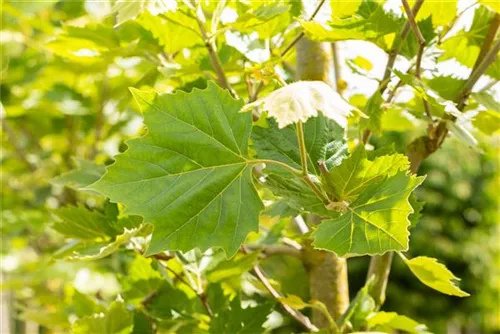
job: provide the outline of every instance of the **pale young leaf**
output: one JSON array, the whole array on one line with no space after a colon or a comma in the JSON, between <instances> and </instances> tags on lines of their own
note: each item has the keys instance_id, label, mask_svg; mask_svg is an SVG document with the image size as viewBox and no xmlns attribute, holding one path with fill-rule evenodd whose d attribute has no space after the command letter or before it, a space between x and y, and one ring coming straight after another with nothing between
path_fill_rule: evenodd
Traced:
<instances>
[{"instance_id":1,"label":"pale young leaf","mask_svg":"<svg viewBox=\"0 0 500 334\"><path fill-rule=\"evenodd\" d=\"M331 119L344 128L347 126L347 118L357 109L348 103L326 83L319 81L299 81L278 89L265 97L255 102L245 106L241 111L248 111L258 107L267 112L269 116L275 118L280 129L292 124L300 122L306 122L309 118L318 116L319 111L326 117Z\"/></svg>"},{"instance_id":2,"label":"pale young leaf","mask_svg":"<svg viewBox=\"0 0 500 334\"><path fill-rule=\"evenodd\" d=\"M402 255L402 259L416 277L424 284L444 294L462 297L467 297L469 294L460 289L454 282L459 280L452 272L448 270L446 266L438 262L437 259L423 256L416 257L409 260Z\"/></svg>"}]
</instances>

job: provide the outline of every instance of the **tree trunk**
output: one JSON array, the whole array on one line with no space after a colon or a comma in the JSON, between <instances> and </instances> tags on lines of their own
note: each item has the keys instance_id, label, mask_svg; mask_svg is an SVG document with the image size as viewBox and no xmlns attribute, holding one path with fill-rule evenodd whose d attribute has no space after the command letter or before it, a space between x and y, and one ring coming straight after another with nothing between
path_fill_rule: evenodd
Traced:
<instances>
[{"instance_id":1,"label":"tree trunk","mask_svg":"<svg viewBox=\"0 0 500 334\"><path fill-rule=\"evenodd\" d=\"M315 299L320 301L325 304L333 318L337 321L349 305L349 294L348 287L347 266L346 259L337 257L334 253L316 250L309 244L304 247L305 263L309 273L310 295L311 299ZM327 82L331 87L333 84L333 66L332 49L330 43L323 43L313 42L303 37L297 44L296 48L297 54L297 77L301 80L315 80ZM318 310L313 310L313 323L320 328L329 326L327 319Z\"/></svg>"}]
</instances>

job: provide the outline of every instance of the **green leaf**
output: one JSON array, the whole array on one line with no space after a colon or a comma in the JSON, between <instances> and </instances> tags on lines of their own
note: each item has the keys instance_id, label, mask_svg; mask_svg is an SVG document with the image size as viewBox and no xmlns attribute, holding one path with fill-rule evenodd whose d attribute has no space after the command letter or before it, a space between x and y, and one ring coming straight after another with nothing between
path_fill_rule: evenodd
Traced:
<instances>
[{"instance_id":1,"label":"green leaf","mask_svg":"<svg viewBox=\"0 0 500 334\"><path fill-rule=\"evenodd\" d=\"M249 271L256 263L258 259L259 252L253 252L253 253L246 255L235 257L227 261L224 261L220 263L207 274L207 280L214 283L231 278L240 276L244 273Z\"/></svg>"},{"instance_id":2,"label":"green leaf","mask_svg":"<svg viewBox=\"0 0 500 334\"><path fill-rule=\"evenodd\" d=\"M108 334L128 334L132 332L134 324L133 319L133 313L127 310L123 302L115 301L110 306L108 310L104 313L97 314L79 319L72 324L72 334L87 334L91 333Z\"/></svg>"},{"instance_id":3,"label":"green leaf","mask_svg":"<svg viewBox=\"0 0 500 334\"><path fill-rule=\"evenodd\" d=\"M469 294L463 291L457 286L454 284L453 280L460 280L452 274L446 267L446 266L438 262L437 259L423 256L416 257L409 260L400 254L403 260L417 278L424 284L444 294L462 297L470 296Z\"/></svg>"},{"instance_id":4,"label":"green leaf","mask_svg":"<svg viewBox=\"0 0 500 334\"><path fill-rule=\"evenodd\" d=\"M149 108L154 102L158 94L153 90L141 90L131 87L129 87L129 91L130 91L141 112L146 112Z\"/></svg>"},{"instance_id":5,"label":"green leaf","mask_svg":"<svg viewBox=\"0 0 500 334\"><path fill-rule=\"evenodd\" d=\"M347 153L347 146L344 136L344 129L339 125L323 116L319 115L308 120L304 125L305 144L308 157L308 167L311 172L319 175L318 161L324 161L328 168L339 164ZM265 128L258 126L254 127L252 135L253 147L256 151L258 158L275 160L285 163L293 168L300 169L300 154L297 139L295 126L291 125L279 130L276 121L269 119L269 126ZM282 197L292 208L316 213L320 215L329 215L333 212L326 209L324 204L312 190L288 171L274 166L267 166L265 170L267 174L265 185L277 196Z\"/></svg>"},{"instance_id":6,"label":"green leaf","mask_svg":"<svg viewBox=\"0 0 500 334\"><path fill-rule=\"evenodd\" d=\"M176 1L170 0L141 0L133 1L121 0L117 0L112 9L112 13L116 15L116 25L120 25L126 21L135 19L135 18L146 10L153 14L162 13L167 12L171 10L175 10L177 7Z\"/></svg>"},{"instance_id":7,"label":"green leaf","mask_svg":"<svg viewBox=\"0 0 500 334\"><path fill-rule=\"evenodd\" d=\"M148 315L154 318L161 319L170 319L174 317L175 313L185 315L191 315L193 312L193 300L190 300L186 294L181 290L176 288L164 281L160 288L155 291L154 297L146 302L144 306L145 306Z\"/></svg>"},{"instance_id":8,"label":"green leaf","mask_svg":"<svg viewBox=\"0 0 500 334\"><path fill-rule=\"evenodd\" d=\"M75 314L79 317L91 316L92 314L97 313L104 312L105 308L101 305L96 302L92 297L84 294L75 289L72 292L73 296L72 297L71 303L73 307Z\"/></svg>"},{"instance_id":9,"label":"green leaf","mask_svg":"<svg viewBox=\"0 0 500 334\"><path fill-rule=\"evenodd\" d=\"M366 324L368 328L385 332L402 331L410 333L428 333L425 325L420 324L414 320L408 317L398 314L394 312L387 312L381 311L376 313L369 317Z\"/></svg>"},{"instance_id":10,"label":"green leaf","mask_svg":"<svg viewBox=\"0 0 500 334\"><path fill-rule=\"evenodd\" d=\"M409 218L410 222L410 227L408 228L412 229L416 227L416 226L419 222L422 216L421 210L422 211L425 204L425 201L420 201L414 193L412 193L409 198L409 202L412 207L414 211L414 212L410 214Z\"/></svg>"},{"instance_id":11,"label":"green leaf","mask_svg":"<svg viewBox=\"0 0 500 334\"><path fill-rule=\"evenodd\" d=\"M372 63L367 59L361 56L358 56L352 60L353 63L359 67L365 70L370 71L373 67Z\"/></svg>"},{"instance_id":12,"label":"green leaf","mask_svg":"<svg viewBox=\"0 0 500 334\"><path fill-rule=\"evenodd\" d=\"M189 28L198 27L196 20L179 11L166 13L165 18L160 16L155 16L146 10L137 18L137 22L147 30L151 32L153 36L157 39L160 45L164 46L167 54L172 54L180 51L185 48L193 47L196 45L203 45L203 41L199 34ZM183 24L174 23L172 22L178 22Z\"/></svg>"},{"instance_id":13,"label":"green leaf","mask_svg":"<svg viewBox=\"0 0 500 334\"><path fill-rule=\"evenodd\" d=\"M206 90L194 90L190 93L181 92L159 96L145 114L145 123L149 130L148 135L127 142L129 149L116 157L116 162L108 168L105 176L90 188L109 196L111 200L125 204L128 212L142 216L155 227L151 242L146 254L147 256L166 250L178 250L187 251L196 247L205 250L211 247L222 247L229 256L235 253L250 231L257 231L259 213L263 206L252 182L252 160L247 160L248 150L247 146L252 124L250 113L239 113L242 103L231 98L228 92L210 82Z\"/></svg>"},{"instance_id":14,"label":"green leaf","mask_svg":"<svg viewBox=\"0 0 500 334\"><path fill-rule=\"evenodd\" d=\"M489 110L485 110L483 111L479 111L478 115L474 118L473 123L475 127L483 132L488 135L492 135L500 131L500 112Z\"/></svg>"},{"instance_id":15,"label":"green leaf","mask_svg":"<svg viewBox=\"0 0 500 334\"><path fill-rule=\"evenodd\" d=\"M404 132L415 128L415 124L404 114L404 109L397 107L390 107L382 114L381 121L381 127L383 131L393 131Z\"/></svg>"},{"instance_id":16,"label":"green leaf","mask_svg":"<svg viewBox=\"0 0 500 334\"><path fill-rule=\"evenodd\" d=\"M362 118L360 122L360 127L363 129L368 129L376 133L381 132L381 119L384 112L382 108L383 99L378 89L370 98L367 102L362 112L367 115L369 119Z\"/></svg>"},{"instance_id":17,"label":"green leaf","mask_svg":"<svg viewBox=\"0 0 500 334\"><path fill-rule=\"evenodd\" d=\"M466 81L466 80L457 78L450 76L437 76L427 81L427 85L432 89L438 93L441 97L447 100L451 100L451 101L455 100L458 95L461 91Z\"/></svg>"},{"instance_id":18,"label":"green leaf","mask_svg":"<svg viewBox=\"0 0 500 334\"><path fill-rule=\"evenodd\" d=\"M371 183L348 207L346 213L337 218L324 221L313 233L314 240L313 245L318 248L332 251L341 256L350 256L382 254L388 251L408 249L409 225L408 215L414 211L408 201L409 195L425 178L406 175L406 172L399 172L377 183Z\"/></svg>"},{"instance_id":19,"label":"green leaf","mask_svg":"<svg viewBox=\"0 0 500 334\"><path fill-rule=\"evenodd\" d=\"M354 152L338 166L331 169L328 174L323 176L324 180L330 191L338 201L352 201L365 191L367 187L382 180L387 177L395 175L397 172L407 170L409 166L409 162L406 156L399 154L378 156L373 161L367 160L367 153L361 145L356 148Z\"/></svg>"},{"instance_id":20,"label":"green leaf","mask_svg":"<svg viewBox=\"0 0 500 334\"><path fill-rule=\"evenodd\" d=\"M84 243L79 245L73 249L71 255L65 257L69 260L92 261L106 257L117 251L122 245L128 244L133 237L145 237L152 233L152 226L149 224L145 224L137 228L131 230L125 229L124 233L119 235L111 242L106 242Z\"/></svg>"},{"instance_id":21,"label":"green leaf","mask_svg":"<svg viewBox=\"0 0 500 334\"><path fill-rule=\"evenodd\" d=\"M487 92L482 92L478 93L475 93L471 94L474 99L488 109L491 110L495 111L500 113L500 102L496 101L492 94Z\"/></svg>"},{"instance_id":22,"label":"green leaf","mask_svg":"<svg viewBox=\"0 0 500 334\"><path fill-rule=\"evenodd\" d=\"M54 215L59 219L53 224L52 228L62 234L68 237L83 239L93 239L106 237L113 237L119 234L123 231L123 227L117 224L116 215L106 215L97 211L91 211L81 206L76 207L70 206L68 207L63 207L53 211Z\"/></svg>"},{"instance_id":23,"label":"green leaf","mask_svg":"<svg viewBox=\"0 0 500 334\"><path fill-rule=\"evenodd\" d=\"M344 138L344 129L336 123L320 114L316 117L310 118L304 125L305 144L308 157L308 169L317 175L321 174L318 167L318 162L322 161L328 164L338 164L345 155L347 148L346 142ZM255 126L252 133L253 146L257 153L258 158L275 160L285 163L294 168L301 169L300 155L295 126L291 125L280 130L273 119L269 119L267 128ZM270 169L277 173L287 173L283 169L279 169L269 166Z\"/></svg>"},{"instance_id":24,"label":"green leaf","mask_svg":"<svg viewBox=\"0 0 500 334\"><path fill-rule=\"evenodd\" d=\"M77 168L68 172L61 174L50 181L54 184L67 186L76 190L87 186L95 182L104 175L105 171L105 166L97 164L91 161L82 159L75 159Z\"/></svg>"},{"instance_id":25,"label":"green leaf","mask_svg":"<svg viewBox=\"0 0 500 334\"><path fill-rule=\"evenodd\" d=\"M272 308L272 304L266 303L260 304L255 307L242 308L240 298L236 297L230 302L230 308L220 312L211 320L209 333L214 334L251 334L264 332L262 326L266 320Z\"/></svg>"},{"instance_id":26,"label":"green leaf","mask_svg":"<svg viewBox=\"0 0 500 334\"><path fill-rule=\"evenodd\" d=\"M356 13L359 7L362 4L363 0L343 1L335 0L331 0L330 3L331 10L332 14L332 16L340 18L348 17Z\"/></svg>"},{"instance_id":27,"label":"green leaf","mask_svg":"<svg viewBox=\"0 0 500 334\"><path fill-rule=\"evenodd\" d=\"M384 36L395 34L399 32L404 21L391 13L385 12L381 5L373 1L363 1L357 9L355 14L353 9L347 9L345 13L350 11L353 15L341 17L336 16L335 10L332 10L332 17L330 22L326 25L312 21L299 21L307 37L314 41L329 42L348 40L362 40L374 42L383 49L388 50L390 46L384 41ZM356 6L357 1L351 5Z\"/></svg>"},{"instance_id":28,"label":"green leaf","mask_svg":"<svg viewBox=\"0 0 500 334\"><path fill-rule=\"evenodd\" d=\"M448 25L455 17L457 14L457 0L445 1L447 2L439 1L434 1L424 2L416 17L416 21L420 21L430 16L431 16L433 26L435 27Z\"/></svg>"},{"instance_id":29,"label":"green leaf","mask_svg":"<svg viewBox=\"0 0 500 334\"><path fill-rule=\"evenodd\" d=\"M469 68L473 68L480 51L483 42L488 31L488 28L495 14L484 7L480 6L475 10L473 22L469 30L462 30L455 35L447 39L440 47L445 52L439 60L442 61L454 58L463 65L467 66ZM488 68L485 73L495 79L500 79L500 58L497 58Z\"/></svg>"},{"instance_id":30,"label":"green leaf","mask_svg":"<svg viewBox=\"0 0 500 334\"><path fill-rule=\"evenodd\" d=\"M311 307L309 306L311 305L305 302L299 297L295 295L288 295L285 297L278 298L280 302L293 308L299 310L301 310L307 307Z\"/></svg>"},{"instance_id":31,"label":"green leaf","mask_svg":"<svg viewBox=\"0 0 500 334\"><path fill-rule=\"evenodd\" d=\"M266 39L283 30L289 21L289 17L288 13L290 9L290 5L285 5L282 3L274 3L266 3L255 9L251 9L242 13L234 23L229 24L229 28L243 32L248 32L248 33L256 31L261 39Z\"/></svg>"},{"instance_id":32,"label":"green leaf","mask_svg":"<svg viewBox=\"0 0 500 334\"><path fill-rule=\"evenodd\" d=\"M497 1L485 0L480 0L479 3L483 5L496 12L496 13L500 13L500 5Z\"/></svg>"}]
</instances>

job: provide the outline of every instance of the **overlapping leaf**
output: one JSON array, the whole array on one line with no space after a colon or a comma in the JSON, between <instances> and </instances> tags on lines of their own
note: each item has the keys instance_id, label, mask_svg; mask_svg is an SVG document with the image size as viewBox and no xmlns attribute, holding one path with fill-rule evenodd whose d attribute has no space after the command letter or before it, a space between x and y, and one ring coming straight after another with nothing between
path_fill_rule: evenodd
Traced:
<instances>
[{"instance_id":1,"label":"overlapping leaf","mask_svg":"<svg viewBox=\"0 0 500 334\"><path fill-rule=\"evenodd\" d=\"M72 333L77 334L99 333L102 334L127 334L132 333L134 325L133 318L133 313L127 310L123 302L115 301L105 313L96 314L79 319L72 325Z\"/></svg>"},{"instance_id":2,"label":"overlapping leaf","mask_svg":"<svg viewBox=\"0 0 500 334\"><path fill-rule=\"evenodd\" d=\"M373 160L368 160L365 149L360 145L351 155L349 158L345 159L341 165L333 168L329 172L324 178L326 183L331 189L337 200L343 200L351 202L358 197L358 195L365 191L368 186L396 173L405 170L409 167L409 163L407 157L401 154L385 155L377 157Z\"/></svg>"},{"instance_id":3,"label":"overlapping leaf","mask_svg":"<svg viewBox=\"0 0 500 334\"><path fill-rule=\"evenodd\" d=\"M305 142L308 155L308 167L311 172L319 175L318 161L324 161L328 167L338 165L347 154L347 145L344 138L344 130L338 124L320 115L310 119L304 124ZM269 126L266 128L255 126L252 135L253 144L259 158L277 160L300 170L300 156L295 127L292 125L280 130L273 120L269 120ZM324 204L312 190L299 179L293 176L289 171L269 165L266 169L267 175L266 184L276 196L282 197L292 208L314 212L321 215L330 215L330 211L326 209Z\"/></svg>"},{"instance_id":4,"label":"overlapping leaf","mask_svg":"<svg viewBox=\"0 0 500 334\"><path fill-rule=\"evenodd\" d=\"M204 250L210 247L221 247L230 255L234 254L249 232L257 230L259 212L263 206L252 183L250 162L246 160L247 144L251 130L251 113L238 113L242 103L232 99L228 93L211 83L206 90L194 90L189 94L182 92L157 97L145 116L145 123L150 131L145 137L128 141L129 151L116 157L116 161L108 170L106 176L90 187L126 205L128 212L141 215L156 227L146 255L169 249L189 250L198 247Z\"/></svg>"},{"instance_id":5,"label":"overlapping leaf","mask_svg":"<svg viewBox=\"0 0 500 334\"><path fill-rule=\"evenodd\" d=\"M408 201L409 194L423 181L422 177L409 176L403 171L398 173L379 182L370 184L349 206L346 213L335 219L324 221L313 234L315 247L333 251L340 256L348 256L381 254L393 250L404 250L408 249L409 235L408 228L410 224L407 216L414 211Z\"/></svg>"}]
</instances>

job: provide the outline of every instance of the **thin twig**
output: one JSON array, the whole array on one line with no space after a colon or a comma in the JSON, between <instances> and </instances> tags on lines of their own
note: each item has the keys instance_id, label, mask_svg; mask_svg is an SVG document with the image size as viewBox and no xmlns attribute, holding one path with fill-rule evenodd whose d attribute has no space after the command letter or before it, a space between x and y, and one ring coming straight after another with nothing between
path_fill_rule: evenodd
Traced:
<instances>
[{"instance_id":1,"label":"thin twig","mask_svg":"<svg viewBox=\"0 0 500 334\"><path fill-rule=\"evenodd\" d=\"M280 54L280 57L284 57L296 44L301 39L305 36L305 32L301 32ZM312 21L319 12L326 0L321 0L318 4L314 11L307 21Z\"/></svg>"},{"instance_id":2,"label":"thin twig","mask_svg":"<svg viewBox=\"0 0 500 334\"><path fill-rule=\"evenodd\" d=\"M291 43L286 46L280 54L279 56L280 58L284 58L287 54L305 35L306 34L302 31ZM258 96L264 85L264 84L262 80L258 85L254 92L254 94L249 98L249 102L252 102L256 100ZM318 4L314 11L307 21L312 21L316 16L319 12L326 0L321 0Z\"/></svg>"},{"instance_id":3,"label":"thin twig","mask_svg":"<svg viewBox=\"0 0 500 334\"><path fill-rule=\"evenodd\" d=\"M403 6L406 13L408 17L408 21L419 43L419 49L417 55L415 75L417 79L421 79L421 64L423 56L424 49L426 45L426 42L416 22L415 17L407 1L408 0L402 0ZM434 121L433 120L430 106L426 98L424 96L422 99L426 115L429 119L431 123ZM430 130L432 130L432 124L431 126Z\"/></svg>"},{"instance_id":4,"label":"thin twig","mask_svg":"<svg viewBox=\"0 0 500 334\"><path fill-rule=\"evenodd\" d=\"M401 30L399 34L394 41L391 49L389 52L389 56L381 83L378 89L381 95L385 90L390 81L390 76L396 60L398 54L399 54L404 42L408 35L410 28L410 22L406 21ZM417 0L411 10L415 18L422 6L424 0Z\"/></svg>"},{"instance_id":5,"label":"thin twig","mask_svg":"<svg viewBox=\"0 0 500 334\"><path fill-rule=\"evenodd\" d=\"M395 61L403 45L403 43L406 39L410 30L410 25L409 21L406 21L401 30L399 34L395 39L389 52L389 55L383 77L379 84L377 89L380 94L383 94L389 84L392 71L395 64ZM422 5L424 0L417 0L411 10L414 17L417 15ZM362 140L363 144L366 144L371 136L371 132L369 129L365 129L362 135Z\"/></svg>"},{"instance_id":6,"label":"thin twig","mask_svg":"<svg viewBox=\"0 0 500 334\"><path fill-rule=\"evenodd\" d=\"M213 313L211 308L208 302L206 294L204 292L200 292L196 289L190 284L181 276L168 266L165 265L158 261L164 268L170 272L182 283L192 290L197 296L200 300L207 312L210 317L213 317Z\"/></svg>"},{"instance_id":7,"label":"thin twig","mask_svg":"<svg viewBox=\"0 0 500 334\"><path fill-rule=\"evenodd\" d=\"M252 271L261 282L266 288L269 292L281 305L286 312L301 324L309 331L313 332L317 332L318 328L312 324L309 318L304 315L300 312L294 309L282 302L282 295L276 290L274 288L270 283L261 268L257 265L255 265ZM241 246L241 251L246 254L248 253L245 246Z\"/></svg>"},{"instance_id":8,"label":"thin twig","mask_svg":"<svg viewBox=\"0 0 500 334\"><path fill-rule=\"evenodd\" d=\"M436 128L436 133L434 137L424 136L417 138L409 145L409 149L407 155L410 161L410 168L412 173L416 173L423 160L424 160L442 146L448 132L446 120L455 119L446 114ZM473 87L478 80L495 60L500 49L500 39L493 43L492 39L486 38L481 48L489 51L485 52L481 52L484 56L463 87L455 102L459 111L462 111L465 106L469 95ZM383 303L392 261L393 253L389 252L381 256L374 256L371 260L367 279L375 275L375 281L370 293L379 306ZM493 21L492 24L497 24ZM498 25L495 33L498 29Z\"/></svg>"},{"instance_id":9,"label":"thin twig","mask_svg":"<svg viewBox=\"0 0 500 334\"><path fill-rule=\"evenodd\" d=\"M205 19L202 17L203 13L201 10L196 10L196 20L198 24L201 35L204 41L206 47L208 51L210 60L213 68L217 76L218 82L221 87L228 90L233 97L233 98L237 99L238 97L237 93L232 87L228 80L222 65L219 57L216 51L216 42L215 38L210 38L205 28L204 23Z\"/></svg>"},{"instance_id":10,"label":"thin twig","mask_svg":"<svg viewBox=\"0 0 500 334\"><path fill-rule=\"evenodd\" d=\"M415 72L416 77L420 79L421 73L421 64L423 52L426 45L426 42L416 22L413 12L408 3L407 0L402 0L403 6L406 13L408 17L408 21L414 33L418 40L419 44L419 50L417 55L416 70L416 74Z\"/></svg>"}]
</instances>

